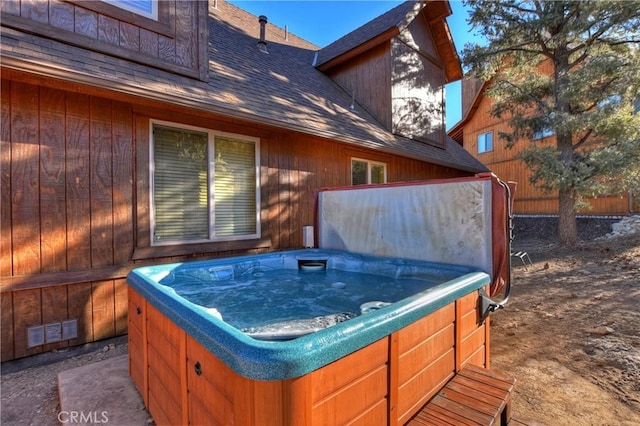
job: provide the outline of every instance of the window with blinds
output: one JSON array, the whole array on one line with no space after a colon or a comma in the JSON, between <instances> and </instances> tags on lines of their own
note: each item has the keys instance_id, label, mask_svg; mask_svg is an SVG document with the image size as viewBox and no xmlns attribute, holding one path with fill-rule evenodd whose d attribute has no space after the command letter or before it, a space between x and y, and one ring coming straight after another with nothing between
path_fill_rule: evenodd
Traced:
<instances>
[{"instance_id":1,"label":"window with blinds","mask_svg":"<svg viewBox=\"0 0 640 426\"><path fill-rule=\"evenodd\" d=\"M152 232L154 244L212 241L259 237L257 158L257 140L236 135L221 134L207 130L179 128L163 124L152 123Z\"/></svg>"},{"instance_id":2,"label":"window with blinds","mask_svg":"<svg viewBox=\"0 0 640 426\"><path fill-rule=\"evenodd\" d=\"M382 163L358 159L352 159L352 185L373 184L382 183L386 183L386 164Z\"/></svg>"},{"instance_id":3,"label":"window with blinds","mask_svg":"<svg viewBox=\"0 0 640 426\"><path fill-rule=\"evenodd\" d=\"M158 0L108 0L107 3L126 10L146 17L151 19L158 20Z\"/></svg>"}]
</instances>

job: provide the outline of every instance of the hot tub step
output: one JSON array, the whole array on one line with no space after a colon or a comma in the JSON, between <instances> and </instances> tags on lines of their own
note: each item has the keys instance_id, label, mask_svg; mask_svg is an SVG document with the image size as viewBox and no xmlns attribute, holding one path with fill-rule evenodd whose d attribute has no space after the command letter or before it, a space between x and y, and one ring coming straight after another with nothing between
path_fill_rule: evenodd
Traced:
<instances>
[{"instance_id":1,"label":"hot tub step","mask_svg":"<svg viewBox=\"0 0 640 426\"><path fill-rule=\"evenodd\" d=\"M511 419L510 401L512 392L515 385L515 379L501 372L470 365L460 370L405 426L444 425L452 424L479 425L507 425Z\"/></svg>"}]
</instances>

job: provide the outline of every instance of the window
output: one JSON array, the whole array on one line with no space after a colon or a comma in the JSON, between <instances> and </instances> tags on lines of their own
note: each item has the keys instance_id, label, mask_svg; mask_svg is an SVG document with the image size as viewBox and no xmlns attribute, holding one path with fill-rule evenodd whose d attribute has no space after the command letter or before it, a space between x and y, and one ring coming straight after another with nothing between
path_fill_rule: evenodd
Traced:
<instances>
[{"instance_id":1,"label":"window","mask_svg":"<svg viewBox=\"0 0 640 426\"><path fill-rule=\"evenodd\" d=\"M378 162L358 159L352 159L351 165L352 185L373 184L382 183L386 183L386 164Z\"/></svg>"},{"instance_id":2,"label":"window","mask_svg":"<svg viewBox=\"0 0 640 426\"><path fill-rule=\"evenodd\" d=\"M482 153L492 151L493 149L493 136L492 132L488 132L483 134L478 135L478 153Z\"/></svg>"},{"instance_id":3,"label":"window","mask_svg":"<svg viewBox=\"0 0 640 426\"><path fill-rule=\"evenodd\" d=\"M259 221L258 142L255 138L214 132L209 130L183 127L179 128L167 123L153 122L152 127L151 170L152 182L151 189L153 245L176 243L216 241L259 237Z\"/></svg>"},{"instance_id":4,"label":"window","mask_svg":"<svg viewBox=\"0 0 640 426\"><path fill-rule=\"evenodd\" d=\"M106 2L115 6L146 17L154 20L158 20L158 4L157 0L106 0Z\"/></svg>"}]
</instances>

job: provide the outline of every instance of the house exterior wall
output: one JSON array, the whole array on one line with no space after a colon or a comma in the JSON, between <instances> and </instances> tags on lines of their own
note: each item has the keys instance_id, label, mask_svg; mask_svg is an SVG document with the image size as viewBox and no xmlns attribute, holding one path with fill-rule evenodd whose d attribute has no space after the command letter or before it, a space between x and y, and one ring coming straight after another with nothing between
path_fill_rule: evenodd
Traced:
<instances>
[{"instance_id":1,"label":"house exterior wall","mask_svg":"<svg viewBox=\"0 0 640 426\"><path fill-rule=\"evenodd\" d=\"M302 247L302 226L314 224L313 192L319 188L350 184L352 156L386 163L388 182L467 176L466 172L340 143L330 140L152 101L145 101L115 92L3 70L1 89L2 190L0 194L2 207L0 246L1 308L1 360L6 361L62 347L81 344L127 333L127 314L126 275L132 268L144 265ZM149 124L152 119L260 138L261 223L262 233L259 239L198 244L150 245ZM78 320L78 335L75 339L28 348L27 327L59 322L69 319Z\"/></svg>"},{"instance_id":2,"label":"house exterior wall","mask_svg":"<svg viewBox=\"0 0 640 426\"><path fill-rule=\"evenodd\" d=\"M445 65L436 46L425 12L420 14L399 34L339 65L326 70L327 74L349 93L353 95L355 100L372 114L392 133L441 147L445 146L444 101L444 87L446 80Z\"/></svg>"},{"instance_id":3,"label":"house exterior wall","mask_svg":"<svg viewBox=\"0 0 640 426\"><path fill-rule=\"evenodd\" d=\"M390 42L386 41L372 49L329 71L330 77L349 93L353 95L356 101L366 107L386 129L391 129L391 59Z\"/></svg>"},{"instance_id":4,"label":"house exterior wall","mask_svg":"<svg viewBox=\"0 0 640 426\"><path fill-rule=\"evenodd\" d=\"M391 84L392 126L391 130L393 133L441 147L445 146L444 101L444 93L445 75L444 70L438 58L416 52L417 46L412 46L399 38L393 38L392 43L392 79Z\"/></svg>"},{"instance_id":5,"label":"house exterior wall","mask_svg":"<svg viewBox=\"0 0 640 426\"><path fill-rule=\"evenodd\" d=\"M444 147L445 127L444 102L445 66L436 46L427 18L427 14L431 5L427 5L427 11L418 15L398 36L393 38L391 44L392 56L391 100L393 109L392 116L392 132L401 135L437 146Z\"/></svg>"},{"instance_id":6,"label":"house exterior wall","mask_svg":"<svg viewBox=\"0 0 640 426\"><path fill-rule=\"evenodd\" d=\"M203 80L207 80L208 49L207 0L188 1L182 0L171 0L158 2L158 19L154 20L101 1L75 1L45 0L39 1L10 0L0 2L0 11L2 15L2 25L43 35L52 39L141 63L153 67L172 71L176 73Z\"/></svg>"},{"instance_id":7,"label":"house exterior wall","mask_svg":"<svg viewBox=\"0 0 640 426\"><path fill-rule=\"evenodd\" d=\"M510 132L507 121L490 116L491 98L481 95L475 111L464 125L463 132L463 147L484 164L502 180L517 182L517 189L514 200L514 213L518 215L527 215L558 214L558 197L557 192L547 193L535 188L529 181L531 173L523 162L516 158L517 154L529 145L530 141L524 140L519 141L511 148L507 148L505 142L499 139L499 132ZM585 199L592 208L578 210L578 214L599 215L625 215L630 213L630 209L637 212L640 208L640 202L637 197L623 196L606 196ZM493 132L493 151L478 153L478 136L488 132ZM555 135L544 138L544 143L555 145Z\"/></svg>"}]
</instances>

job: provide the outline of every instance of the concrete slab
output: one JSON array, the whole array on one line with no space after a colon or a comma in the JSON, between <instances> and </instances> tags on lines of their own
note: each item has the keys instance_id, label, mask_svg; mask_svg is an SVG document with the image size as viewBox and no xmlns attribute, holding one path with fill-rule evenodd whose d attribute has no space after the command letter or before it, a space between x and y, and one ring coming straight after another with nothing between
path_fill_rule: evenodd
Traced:
<instances>
[{"instance_id":1,"label":"concrete slab","mask_svg":"<svg viewBox=\"0 0 640 426\"><path fill-rule=\"evenodd\" d=\"M123 355L62 372L58 376L58 383L60 403L60 410L59 419L63 424L68 423L76 425L94 425L98 424L132 426L145 426L153 424L140 395L128 374L128 355Z\"/></svg>"}]
</instances>

